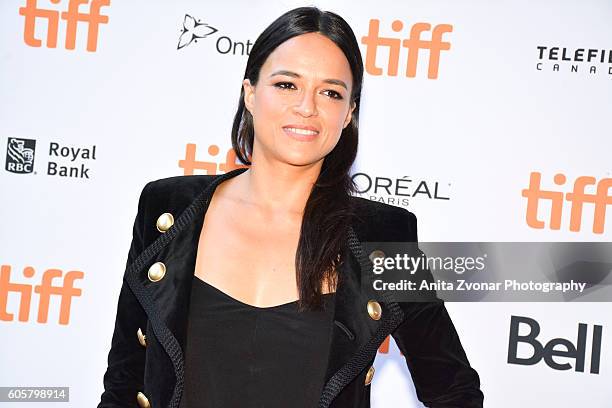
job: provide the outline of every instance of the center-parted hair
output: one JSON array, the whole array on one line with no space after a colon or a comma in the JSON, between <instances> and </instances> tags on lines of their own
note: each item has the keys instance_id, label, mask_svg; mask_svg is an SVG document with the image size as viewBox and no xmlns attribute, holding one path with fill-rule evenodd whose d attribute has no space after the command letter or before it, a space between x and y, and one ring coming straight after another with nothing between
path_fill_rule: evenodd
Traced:
<instances>
[{"instance_id":1,"label":"center-parted hair","mask_svg":"<svg viewBox=\"0 0 612 408\"><path fill-rule=\"evenodd\" d=\"M269 56L279 45L292 38L303 34L316 32L330 39L341 49L349 63L352 74L352 90L349 103L356 103L349 125L344 129L336 146L324 159L321 171L311 191L304 210L295 262L297 283L300 298L299 309L318 309L322 303L321 283L326 279L334 288L341 277L335 271L345 257L346 232L353 215L350 197L357 189L349 173L351 167L356 157L358 144L358 122L361 91L364 71L361 53L354 32L343 18L333 12L323 11L315 7L301 7L286 12L275 20L259 35L250 52L244 75L255 86L258 81L261 68ZM240 97L232 128L232 147L241 162L250 166L254 139L253 117L244 105L244 90L241 85Z\"/></svg>"}]
</instances>

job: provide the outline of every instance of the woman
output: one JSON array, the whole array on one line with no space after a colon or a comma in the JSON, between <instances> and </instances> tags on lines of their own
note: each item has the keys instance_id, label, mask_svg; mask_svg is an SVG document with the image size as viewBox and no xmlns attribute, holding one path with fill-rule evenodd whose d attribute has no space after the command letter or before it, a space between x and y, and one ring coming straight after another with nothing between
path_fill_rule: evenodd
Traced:
<instances>
[{"instance_id":1,"label":"woman","mask_svg":"<svg viewBox=\"0 0 612 408\"><path fill-rule=\"evenodd\" d=\"M374 241L417 242L415 215L404 209L351 196L356 190L348 173L357 153L358 119L363 70L361 55L354 33L340 16L309 6L288 11L266 28L256 41L249 56L232 133L232 144L238 158L249 167L236 169L219 176L181 176L149 182L142 191L117 312L116 324L104 380L105 389L98 407L227 407L369 407L370 386L374 371L372 364L379 346L391 333L405 357L421 401L432 407L482 407L478 373L471 368L443 302L397 302L387 297L375 298L361 290L360 282L372 265L361 243Z\"/></svg>"}]
</instances>

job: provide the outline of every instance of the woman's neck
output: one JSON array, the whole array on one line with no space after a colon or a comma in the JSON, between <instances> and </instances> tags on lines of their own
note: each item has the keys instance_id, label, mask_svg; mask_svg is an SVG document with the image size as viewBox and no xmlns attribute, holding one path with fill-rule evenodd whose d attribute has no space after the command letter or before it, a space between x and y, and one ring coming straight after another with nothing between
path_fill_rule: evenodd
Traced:
<instances>
[{"instance_id":1,"label":"woman's neck","mask_svg":"<svg viewBox=\"0 0 612 408\"><path fill-rule=\"evenodd\" d=\"M244 174L241 187L244 198L264 212L302 214L307 200L320 171L321 164L317 163L310 166L295 166L284 163L279 163L272 165L266 162L254 162Z\"/></svg>"}]
</instances>

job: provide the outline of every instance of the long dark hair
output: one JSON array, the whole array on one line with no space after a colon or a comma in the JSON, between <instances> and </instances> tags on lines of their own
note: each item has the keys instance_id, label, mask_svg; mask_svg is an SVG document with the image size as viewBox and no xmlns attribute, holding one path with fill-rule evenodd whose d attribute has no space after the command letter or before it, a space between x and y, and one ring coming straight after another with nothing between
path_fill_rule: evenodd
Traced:
<instances>
[{"instance_id":1,"label":"long dark hair","mask_svg":"<svg viewBox=\"0 0 612 408\"><path fill-rule=\"evenodd\" d=\"M353 213L350 197L357 189L349 173L357 153L358 141L358 121L361 91L364 71L361 53L353 31L345 20L337 14L314 7L301 7L286 12L268 26L255 41L248 58L244 78L248 78L253 86L257 84L261 68L270 54L281 44L287 40L302 34L317 32L329 38L343 51L352 71L352 91L350 99L356 105L349 125L344 129L336 146L324 159L320 173L311 191L304 210L295 262L297 283L300 299L298 303L300 309L318 310L322 305L321 286L325 279L333 289L342 277L337 273L339 265L344 262L346 235ZM232 146L239 160L246 165L251 165L249 158L252 153L254 138L253 117L244 105L244 90L241 86L240 98L232 129Z\"/></svg>"}]
</instances>

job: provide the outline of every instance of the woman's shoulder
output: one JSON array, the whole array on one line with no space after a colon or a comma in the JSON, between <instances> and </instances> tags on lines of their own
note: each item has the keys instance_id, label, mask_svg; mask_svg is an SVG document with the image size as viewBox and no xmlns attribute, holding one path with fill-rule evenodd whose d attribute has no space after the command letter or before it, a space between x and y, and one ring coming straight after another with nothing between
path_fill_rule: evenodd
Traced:
<instances>
[{"instance_id":1,"label":"woman's shoulder","mask_svg":"<svg viewBox=\"0 0 612 408\"><path fill-rule=\"evenodd\" d=\"M168 196L191 196L200 192L216 177L212 175L184 175L182 176L174 176L157 179L152 180L146 183L142 191L148 195L152 194Z\"/></svg>"},{"instance_id":2,"label":"woman's shoulder","mask_svg":"<svg viewBox=\"0 0 612 408\"><path fill-rule=\"evenodd\" d=\"M186 176L174 176L157 179L152 180L146 183L141 192L140 200L148 207L159 207L160 210L172 208L176 210L187 207L192 202L201 194L216 176L212 175L188 175Z\"/></svg>"},{"instance_id":3,"label":"woman's shoulder","mask_svg":"<svg viewBox=\"0 0 612 408\"><path fill-rule=\"evenodd\" d=\"M207 175L191 175L187 176L175 176L151 180L145 184L140 194L137 214L134 227L141 229L134 235L142 238L142 248L145 248L159 236L159 228L169 228L174 222L200 195L215 177Z\"/></svg>"},{"instance_id":4,"label":"woman's shoulder","mask_svg":"<svg viewBox=\"0 0 612 408\"><path fill-rule=\"evenodd\" d=\"M415 214L408 209L385 203L372 200L358 196L351 196L355 217L355 226L359 231L356 232L362 236L364 240L373 241L416 241L417 237L417 218Z\"/></svg>"},{"instance_id":5,"label":"woman's shoulder","mask_svg":"<svg viewBox=\"0 0 612 408\"><path fill-rule=\"evenodd\" d=\"M139 205L139 211L147 216L158 216L164 213L170 213L175 217L190 205L206 188L215 177L211 175L190 175L186 176L174 176L152 180L146 183L140 194Z\"/></svg>"},{"instance_id":6,"label":"woman's shoulder","mask_svg":"<svg viewBox=\"0 0 612 408\"><path fill-rule=\"evenodd\" d=\"M416 222L416 215L408 209L385 203L368 199L360 196L351 196L351 200L358 215L374 219L382 217L385 217L400 221L400 219Z\"/></svg>"}]
</instances>

